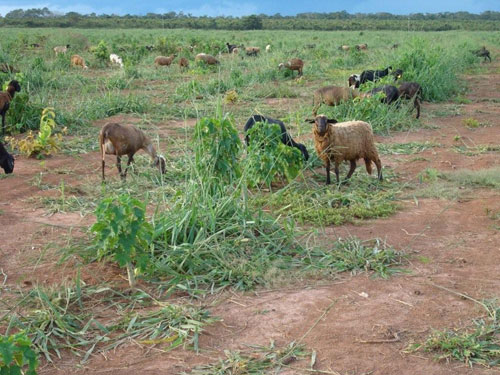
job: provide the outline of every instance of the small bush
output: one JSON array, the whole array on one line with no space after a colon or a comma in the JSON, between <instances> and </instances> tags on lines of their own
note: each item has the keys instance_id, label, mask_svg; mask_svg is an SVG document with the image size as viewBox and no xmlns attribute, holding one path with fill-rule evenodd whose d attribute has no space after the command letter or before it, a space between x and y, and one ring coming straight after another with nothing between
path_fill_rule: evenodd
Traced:
<instances>
[{"instance_id":1,"label":"small bush","mask_svg":"<svg viewBox=\"0 0 500 375\"><path fill-rule=\"evenodd\" d=\"M7 336L0 335L0 375L17 374L36 375L37 374L36 370L38 366L38 360L35 351L31 348L32 344L30 339L26 335L26 334L22 332L13 335Z\"/></svg>"},{"instance_id":2,"label":"small bush","mask_svg":"<svg viewBox=\"0 0 500 375\"><path fill-rule=\"evenodd\" d=\"M303 155L298 149L284 145L281 141L281 127L277 124L271 124L258 122L249 130L247 135L251 141L248 147L247 157L245 160L247 179L250 186L255 186L262 184L270 186L277 176L285 176L289 182L297 176L303 165Z\"/></svg>"}]
</instances>

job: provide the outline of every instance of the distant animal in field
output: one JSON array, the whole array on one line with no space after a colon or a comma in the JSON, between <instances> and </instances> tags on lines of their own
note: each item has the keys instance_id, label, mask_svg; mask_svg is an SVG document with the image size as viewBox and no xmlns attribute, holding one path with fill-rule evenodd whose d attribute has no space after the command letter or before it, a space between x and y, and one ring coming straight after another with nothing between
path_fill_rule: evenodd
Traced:
<instances>
[{"instance_id":1,"label":"distant animal in field","mask_svg":"<svg viewBox=\"0 0 500 375\"><path fill-rule=\"evenodd\" d=\"M298 72L298 76L302 76L304 63L302 59L298 58L292 58L284 63L280 63L278 67L280 70L284 68L285 68L292 71L292 75L294 70Z\"/></svg>"},{"instance_id":2,"label":"distant animal in field","mask_svg":"<svg viewBox=\"0 0 500 375\"><path fill-rule=\"evenodd\" d=\"M115 54L110 54L110 60L111 64L116 64L123 68L124 65L123 62L122 58L119 55Z\"/></svg>"},{"instance_id":3,"label":"distant animal in field","mask_svg":"<svg viewBox=\"0 0 500 375\"><path fill-rule=\"evenodd\" d=\"M85 61L81 56L77 55L72 55L70 61L71 66L75 66L74 67L78 66L82 68L83 69L88 69L88 67L85 62Z\"/></svg>"},{"instance_id":4,"label":"distant animal in field","mask_svg":"<svg viewBox=\"0 0 500 375\"><path fill-rule=\"evenodd\" d=\"M4 143L0 143L0 167L2 167L3 168L5 173L8 174L12 173L14 169L14 157L10 154L8 153L3 144Z\"/></svg>"},{"instance_id":5,"label":"distant animal in field","mask_svg":"<svg viewBox=\"0 0 500 375\"><path fill-rule=\"evenodd\" d=\"M479 57L483 57L484 59L485 62L487 58L490 62L491 62L490 52L487 50L485 46L484 45L481 49L474 51L474 54Z\"/></svg>"},{"instance_id":6,"label":"distant animal in field","mask_svg":"<svg viewBox=\"0 0 500 375\"><path fill-rule=\"evenodd\" d=\"M65 54L68 50L70 47L70 45L68 44L65 46L57 46L53 48L54 52L55 52L56 56L60 54Z\"/></svg>"}]
</instances>

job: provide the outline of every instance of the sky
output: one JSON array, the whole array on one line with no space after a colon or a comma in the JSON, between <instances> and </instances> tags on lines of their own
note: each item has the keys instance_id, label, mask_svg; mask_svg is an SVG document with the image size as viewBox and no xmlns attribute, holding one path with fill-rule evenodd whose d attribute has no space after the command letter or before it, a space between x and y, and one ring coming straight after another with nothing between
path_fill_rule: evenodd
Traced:
<instances>
[{"instance_id":1,"label":"sky","mask_svg":"<svg viewBox=\"0 0 500 375\"><path fill-rule=\"evenodd\" d=\"M72 11L84 14L91 13L104 14L138 14L142 15L149 12L155 13L182 12L196 16L217 16L221 15L238 17L251 14L267 14L272 15L278 13L285 15L293 15L306 12L333 12L345 10L350 13L367 13L388 12L394 14L429 13L467 11L471 13L480 13L487 10L500 11L500 0L406 0L392 1L370 0L319 0L312 3L302 0L273 1L265 0L160 0L137 1L131 0L77 0L71 4L66 0L14 0L0 0L0 14L4 15L14 9L24 8L23 9L48 7L52 11L64 13Z\"/></svg>"}]
</instances>

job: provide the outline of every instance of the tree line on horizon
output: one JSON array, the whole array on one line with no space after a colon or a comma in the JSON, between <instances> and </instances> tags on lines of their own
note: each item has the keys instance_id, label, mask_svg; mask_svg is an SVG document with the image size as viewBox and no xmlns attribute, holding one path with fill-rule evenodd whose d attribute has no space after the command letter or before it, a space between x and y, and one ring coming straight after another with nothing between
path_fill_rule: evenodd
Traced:
<instances>
[{"instance_id":1,"label":"tree line on horizon","mask_svg":"<svg viewBox=\"0 0 500 375\"><path fill-rule=\"evenodd\" d=\"M172 12L162 14L150 13L143 15L134 15L82 14L75 12L69 12L64 14L53 12L46 8L17 9L7 13L4 17L0 17L0 27L68 27L91 28L181 28L204 29L249 30L269 29L312 30L359 30L363 29L380 30L405 30L409 29L418 31L475 30L498 30L500 25L500 12L488 11L477 14L466 12L416 13L405 15L396 15L384 12L374 13L359 13L351 14L345 11L325 13L300 13L294 16L283 16L279 13L272 15L261 14L240 17L226 16L211 17Z\"/></svg>"}]
</instances>

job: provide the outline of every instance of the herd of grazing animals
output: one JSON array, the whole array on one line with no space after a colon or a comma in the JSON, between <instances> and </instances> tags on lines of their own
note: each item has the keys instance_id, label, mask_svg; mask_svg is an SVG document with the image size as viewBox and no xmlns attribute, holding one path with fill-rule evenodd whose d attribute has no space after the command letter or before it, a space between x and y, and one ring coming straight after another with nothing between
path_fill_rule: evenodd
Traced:
<instances>
[{"instance_id":1,"label":"herd of grazing animals","mask_svg":"<svg viewBox=\"0 0 500 375\"><path fill-rule=\"evenodd\" d=\"M331 184L330 167L333 162L337 183L340 183L339 167L342 162L348 161L351 167L345 179L350 179L355 170L357 160L364 159L367 172L371 174L372 170L371 163L376 163L378 180L383 180L381 162L375 144L371 125L363 121L349 121L340 123L321 114L317 113L321 105L334 106L358 98L362 100L383 91L382 102L388 104L398 103L398 99L413 100L417 113L416 118L420 118L420 106L422 87L416 82L403 82L397 87L385 84L362 93L359 89L366 82L375 82L391 74L396 81L402 78L404 72L400 69L393 70L391 66L382 70L366 70L361 73L349 75L347 87L335 86L326 86L315 90L313 98L313 112L314 119L305 121L313 123L313 135L315 148L326 169L326 184ZM151 158L153 166L157 167L161 173L165 173L166 165L165 158L157 153L151 141L143 131L131 125L124 125L116 123L106 123L99 132L99 143L102 161L102 180L105 180L105 154L115 155L117 168L121 178L125 180L129 166L133 161L134 154L142 148ZM282 121L261 115L252 115L247 121L244 127L246 145L251 141L247 133L256 123L279 125L281 132L281 142L287 146L297 148L302 154L305 161L309 160L309 154L305 145L295 141ZM2 117L2 134L5 135L5 115L16 92L22 89L16 80L11 80L6 91L0 92L0 113ZM7 174L14 171L14 159L0 142L0 165ZM298 72L298 77L303 75L304 60L298 58L293 58L279 64L278 68ZM238 54L242 49L247 56L258 56L261 47L245 47L241 45L225 43L229 54ZM217 65L221 62L214 56L204 53L198 53L195 57L195 61L201 61L208 65ZM169 56L157 56L154 60L154 66L171 66L177 54ZM70 59L71 66L88 69L84 59L75 53ZM472 51L475 55L491 61L490 52L483 46L480 50ZM116 54L109 54L110 63L124 67L122 58ZM64 54L71 48L69 44L52 48L56 55ZM0 71L14 73L18 71L7 63L1 63ZM181 69L189 67L189 60L182 56L177 63ZM122 171L121 158L124 154L128 156L127 166ZM367 43L353 46L358 51L368 49ZM348 53L351 47L343 44L339 49ZM154 51L153 45L144 47L149 51ZM271 50L271 44L264 48L268 54ZM307 44L306 48L315 48L316 44ZM393 44L392 49L398 48L399 44ZM193 46L189 46L189 51L193 52ZM33 48L41 47L37 44Z\"/></svg>"}]
</instances>

